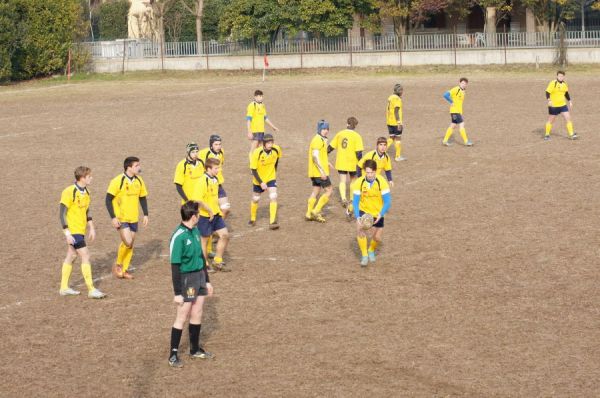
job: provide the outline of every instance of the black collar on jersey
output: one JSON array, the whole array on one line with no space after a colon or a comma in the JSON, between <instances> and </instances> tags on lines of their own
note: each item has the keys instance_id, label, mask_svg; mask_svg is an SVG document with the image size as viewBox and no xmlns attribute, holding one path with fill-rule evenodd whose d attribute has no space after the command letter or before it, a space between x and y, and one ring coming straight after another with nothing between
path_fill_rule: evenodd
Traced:
<instances>
[{"instance_id":1,"label":"black collar on jersey","mask_svg":"<svg viewBox=\"0 0 600 398\"><path fill-rule=\"evenodd\" d=\"M123 173L125 177L126 177L132 182L138 177L135 175L131 177L129 177L126 173L125 171L124 173Z\"/></svg>"},{"instance_id":2,"label":"black collar on jersey","mask_svg":"<svg viewBox=\"0 0 600 398\"><path fill-rule=\"evenodd\" d=\"M198 161L198 159L193 160L193 161L188 157L186 157L186 163L191 164L195 166L196 166L196 165Z\"/></svg>"},{"instance_id":3,"label":"black collar on jersey","mask_svg":"<svg viewBox=\"0 0 600 398\"><path fill-rule=\"evenodd\" d=\"M209 152L216 156L220 155L222 152L221 150L217 152L213 151L212 148L209 148Z\"/></svg>"},{"instance_id":4,"label":"black collar on jersey","mask_svg":"<svg viewBox=\"0 0 600 398\"><path fill-rule=\"evenodd\" d=\"M125 174L124 172L119 186L119 190L121 189L124 183L126 177L132 184L137 178L140 182L141 185L141 179L140 181L136 175L135 177L135 175L131 178Z\"/></svg>"},{"instance_id":5,"label":"black collar on jersey","mask_svg":"<svg viewBox=\"0 0 600 398\"><path fill-rule=\"evenodd\" d=\"M75 182L75 186L82 194L87 191L87 188L85 187L81 187L76 183L78 182Z\"/></svg>"},{"instance_id":6,"label":"black collar on jersey","mask_svg":"<svg viewBox=\"0 0 600 398\"><path fill-rule=\"evenodd\" d=\"M212 177L214 176L210 176L207 172L203 173L209 178L213 179L213 180L217 178L216 176Z\"/></svg>"}]
</instances>

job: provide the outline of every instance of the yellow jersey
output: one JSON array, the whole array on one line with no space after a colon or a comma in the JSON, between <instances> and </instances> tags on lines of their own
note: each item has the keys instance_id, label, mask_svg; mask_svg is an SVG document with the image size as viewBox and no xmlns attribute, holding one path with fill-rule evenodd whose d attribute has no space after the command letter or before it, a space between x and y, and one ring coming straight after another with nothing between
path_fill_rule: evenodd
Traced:
<instances>
[{"instance_id":1,"label":"yellow jersey","mask_svg":"<svg viewBox=\"0 0 600 398\"><path fill-rule=\"evenodd\" d=\"M327 138L320 135L321 134L316 134L311 141L308 153L308 175L310 178L319 177L322 175L319 169L313 160L313 151L319 151L318 155L318 159L320 164L324 171L325 175L329 175L328 148L328 143Z\"/></svg>"},{"instance_id":2,"label":"yellow jersey","mask_svg":"<svg viewBox=\"0 0 600 398\"><path fill-rule=\"evenodd\" d=\"M205 173L204 173L200 179L200 196L199 201L203 202L207 206L210 208L214 215L221 215L221 211L218 200L218 191L219 183L217 177L212 177ZM209 213L202 207L200 207L200 216L209 217Z\"/></svg>"},{"instance_id":3,"label":"yellow jersey","mask_svg":"<svg viewBox=\"0 0 600 398\"><path fill-rule=\"evenodd\" d=\"M220 167L219 172L217 175L217 179L219 180L219 184L224 184L223 169L225 155L224 157L224 151L222 150L218 153L213 152L210 148L203 148L198 154L198 159L202 162L203 166L209 158L214 158L220 160Z\"/></svg>"},{"instance_id":4,"label":"yellow jersey","mask_svg":"<svg viewBox=\"0 0 600 398\"><path fill-rule=\"evenodd\" d=\"M377 174L376 179L371 182L367 181L364 175L353 182L351 189L354 195L358 194L360 195L359 210L369 214L375 217L380 214L380 213L383 208L383 195L390 193L389 183L384 178Z\"/></svg>"},{"instance_id":5,"label":"yellow jersey","mask_svg":"<svg viewBox=\"0 0 600 398\"><path fill-rule=\"evenodd\" d=\"M392 170L392 164L391 159L387 153L379 154L376 150L372 150L364 155L359 162L359 166L362 170L364 167L364 162L369 159L374 160L377 164L377 169L376 171L377 175L381 175L383 172Z\"/></svg>"},{"instance_id":6,"label":"yellow jersey","mask_svg":"<svg viewBox=\"0 0 600 398\"><path fill-rule=\"evenodd\" d=\"M394 94L388 97L386 112L386 121L388 126L397 126L398 124L402 124L403 119L402 106L402 99L398 95ZM396 110L398 107L398 117L396 117Z\"/></svg>"},{"instance_id":7,"label":"yellow jersey","mask_svg":"<svg viewBox=\"0 0 600 398\"><path fill-rule=\"evenodd\" d=\"M250 127L252 133L265 133L265 121L267 118L266 108L264 104L253 101L248 105L247 110L246 119L251 122Z\"/></svg>"},{"instance_id":8,"label":"yellow jersey","mask_svg":"<svg viewBox=\"0 0 600 398\"><path fill-rule=\"evenodd\" d=\"M272 149L268 152L262 147L256 148L251 155L250 166L250 170L256 170L262 181L266 183L271 181L276 180L276 173L278 162L282 155L281 148L277 145L273 145ZM260 182L253 177L253 185L260 185Z\"/></svg>"},{"instance_id":9,"label":"yellow jersey","mask_svg":"<svg viewBox=\"0 0 600 398\"><path fill-rule=\"evenodd\" d=\"M550 82L546 88L546 92L550 94L550 100L552 104L551 107L561 107L567 105L567 101L565 95L568 91L568 87L567 83L563 81L562 83L555 79Z\"/></svg>"},{"instance_id":10,"label":"yellow jersey","mask_svg":"<svg viewBox=\"0 0 600 398\"><path fill-rule=\"evenodd\" d=\"M88 211L91 200L89 192L86 187L82 190L75 184L73 184L63 190L61 196L60 203L67 207L66 220L68 228L71 234L76 234L85 235L88 218Z\"/></svg>"},{"instance_id":11,"label":"yellow jersey","mask_svg":"<svg viewBox=\"0 0 600 398\"><path fill-rule=\"evenodd\" d=\"M114 209L115 215L120 222L133 223L138 222L139 218L139 199L148 195L147 189L145 184L140 176L129 177L123 173L111 180L107 192L114 196L112 203Z\"/></svg>"},{"instance_id":12,"label":"yellow jersey","mask_svg":"<svg viewBox=\"0 0 600 398\"><path fill-rule=\"evenodd\" d=\"M450 114L454 113L461 114L463 113L463 104L465 97L465 91L458 86L456 86L449 90L452 105L450 107Z\"/></svg>"},{"instance_id":13,"label":"yellow jersey","mask_svg":"<svg viewBox=\"0 0 600 398\"><path fill-rule=\"evenodd\" d=\"M349 171L354 172L356 171L358 159L356 155L356 151L363 151L364 149L362 137L355 130L345 129L336 134L329 144L333 148L337 150L336 157L335 168L340 171Z\"/></svg>"},{"instance_id":14,"label":"yellow jersey","mask_svg":"<svg viewBox=\"0 0 600 398\"><path fill-rule=\"evenodd\" d=\"M202 163L198 160L194 163L190 162L187 158L179 162L176 167L174 178L174 183L181 185L186 196L190 200L195 201L199 200L200 195L199 186L200 178L204 173L204 168ZM182 198L182 204L186 202Z\"/></svg>"}]
</instances>

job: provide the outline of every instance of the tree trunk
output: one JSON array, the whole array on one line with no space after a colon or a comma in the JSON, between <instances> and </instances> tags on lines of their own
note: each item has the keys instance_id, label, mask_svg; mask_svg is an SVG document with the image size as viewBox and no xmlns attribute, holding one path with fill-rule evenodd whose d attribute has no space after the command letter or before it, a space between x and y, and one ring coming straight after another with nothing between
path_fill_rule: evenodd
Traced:
<instances>
[{"instance_id":1,"label":"tree trunk","mask_svg":"<svg viewBox=\"0 0 600 398\"><path fill-rule=\"evenodd\" d=\"M196 0L195 18L196 22L196 36L197 40L198 52L200 55L202 52L202 21L204 4L204 0Z\"/></svg>"}]
</instances>

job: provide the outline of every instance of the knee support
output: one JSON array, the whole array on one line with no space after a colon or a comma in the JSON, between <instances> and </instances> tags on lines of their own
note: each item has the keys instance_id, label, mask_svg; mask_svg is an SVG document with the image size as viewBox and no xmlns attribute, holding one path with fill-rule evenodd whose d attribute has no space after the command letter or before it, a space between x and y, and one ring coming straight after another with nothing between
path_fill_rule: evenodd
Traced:
<instances>
[{"instance_id":1,"label":"knee support","mask_svg":"<svg viewBox=\"0 0 600 398\"><path fill-rule=\"evenodd\" d=\"M278 194L277 196L277 192L270 192L269 195L270 200L274 201L277 200Z\"/></svg>"}]
</instances>

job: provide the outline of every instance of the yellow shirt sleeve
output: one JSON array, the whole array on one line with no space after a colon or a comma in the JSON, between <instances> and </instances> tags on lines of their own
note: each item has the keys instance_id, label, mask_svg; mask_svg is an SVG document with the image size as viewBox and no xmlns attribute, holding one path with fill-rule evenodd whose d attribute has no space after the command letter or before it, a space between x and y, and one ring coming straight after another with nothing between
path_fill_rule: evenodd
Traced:
<instances>
[{"instance_id":1,"label":"yellow shirt sleeve","mask_svg":"<svg viewBox=\"0 0 600 398\"><path fill-rule=\"evenodd\" d=\"M384 170L387 171L391 171L392 169L391 159L390 159L389 155L386 154L385 156L384 163Z\"/></svg>"},{"instance_id":2,"label":"yellow shirt sleeve","mask_svg":"<svg viewBox=\"0 0 600 398\"><path fill-rule=\"evenodd\" d=\"M381 190L381 194L383 195L390 192L390 187L386 179L379 176L377 178L379 179Z\"/></svg>"},{"instance_id":3,"label":"yellow shirt sleeve","mask_svg":"<svg viewBox=\"0 0 600 398\"><path fill-rule=\"evenodd\" d=\"M73 202L72 187L68 187L62 191L60 203L64 205L68 208L73 204Z\"/></svg>"},{"instance_id":4,"label":"yellow shirt sleeve","mask_svg":"<svg viewBox=\"0 0 600 398\"><path fill-rule=\"evenodd\" d=\"M184 183L185 176L184 172L184 168L185 160L182 160L177 164L174 177L174 183L176 184L183 185Z\"/></svg>"},{"instance_id":5,"label":"yellow shirt sleeve","mask_svg":"<svg viewBox=\"0 0 600 398\"><path fill-rule=\"evenodd\" d=\"M553 91L555 86L555 80L554 80L550 82L549 83L546 89L546 92L552 94Z\"/></svg>"},{"instance_id":6,"label":"yellow shirt sleeve","mask_svg":"<svg viewBox=\"0 0 600 398\"><path fill-rule=\"evenodd\" d=\"M356 143L355 142L355 147L356 151L363 151L364 149L363 141L361 136L357 133L355 137Z\"/></svg>"},{"instance_id":7,"label":"yellow shirt sleeve","mask_svg":"<svg viewBox=\"0 0 600 398\"><path fill-rule=\"evenodd\" d=\"M122 177L122 175L120 175L111 180L107 192L108 193L116 197L120 192L120 181Z\"/></svg>"},{"instance_id":8,"label":"yellow shirt sleeve","mask_svg":"<svg viewBox=\"0 0 600 398\"><path fill-rule=\"evenodd\" d=\"M254 115L254 111L255 107L254 108L253 103L250 103L247 107L247 111L246 116L247 120L249 120L253 119Z\"/></svg>"},{"instance_id":9,"label":"yellow shirt sleeve","mask_svg":"<svg viewBox=\"0 0 600 398\"><path fill-rule=\"evenodd\" d=\"M142 178L139 176L137 176L140 182L140 193L139 198L148 196L148 191L147 193L146 185Z\"/></svg>"},{"instance_id":10,"label":"yellow shirt sleeve","mask_svg":"<svg viewBox=\"0 0 600 398\"><path fill-rule=\"evenodd\" d=\"M339 138L340 134L338 132L329 143L329 144L332 148L337 149L338 145Z\"/></svg>"}]
</instances>

